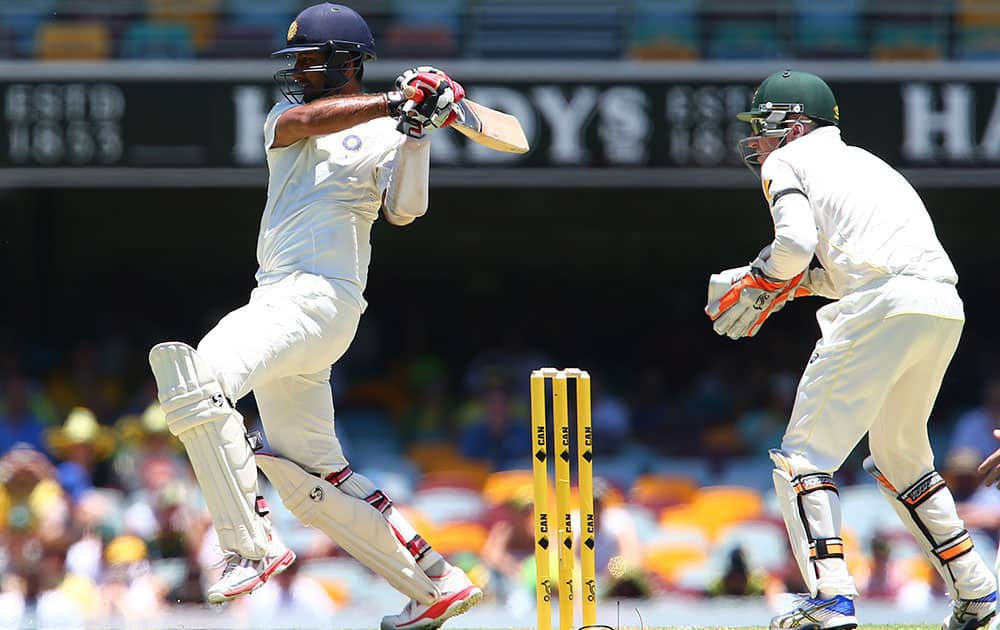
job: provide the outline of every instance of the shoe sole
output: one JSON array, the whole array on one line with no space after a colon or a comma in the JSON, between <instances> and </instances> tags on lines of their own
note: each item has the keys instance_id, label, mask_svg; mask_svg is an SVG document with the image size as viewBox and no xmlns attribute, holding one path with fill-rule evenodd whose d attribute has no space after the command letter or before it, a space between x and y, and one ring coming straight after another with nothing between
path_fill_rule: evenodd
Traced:
<instances>
[{"instance_id":1,"label":"shoe sole","mask_svg":"<svg viewBox=\"0 0 1000 630\"><path fill-rule=\"evenodd\" d=\"M469 596L457 602L448 608L445 612L439 619L439 623L431 628L439 628L447 619L464 613L479 603L480 603L483 597L483 592L476 586Z\"/></svg>"},{"instance_id":2,"label":"shoe sole","mask_svg":"<svg viewBox=\"0 0 1000 630\"><path fill-rule=\"evenodd\" d=\"M245 585L231 591L215 594L209 593L208 598L209 603L220 604L240 596L251 594L263 586L271 576L279 574L283 572L296 560L296 556L294 552L290 550L286 550L279 560L254 580Z\"/></svg>"},{"instance_id":3,"label":"shoe sole","mask_svg":"<svg viewBox=\"0 0 1000 630\"><path fill-rule=\"evenodd\" d=\"M448 619L466 612L481 601L483 597L483 592L477 587L471 586L461 592L469 592L463 598L459 592L458 599L451 604L438 616L432 619L426 619L421 622L397 627L393 626L380 626L383 628L392 628L395 630L435 630L441 627Z\"/></svg>"}]
</instances>

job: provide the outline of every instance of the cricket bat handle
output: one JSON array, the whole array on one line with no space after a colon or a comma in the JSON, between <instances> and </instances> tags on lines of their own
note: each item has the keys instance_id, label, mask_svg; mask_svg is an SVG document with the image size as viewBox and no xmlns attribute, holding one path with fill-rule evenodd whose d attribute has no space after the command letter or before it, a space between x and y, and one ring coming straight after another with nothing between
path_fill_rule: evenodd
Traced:
<instances>
[{"instance_id":1,"label":"cricket bat handle","mask_svg":"<svg viewBox=\"0 0 1000 630\"><path fill-rule=\"evenodd\" d=\"M402 94L406 100L402 108L403 115L406 115L413 110L416 104L422 101L424 97L424 93L415 87L409 85L404 87Z\"/></svg>"}]
</instances>

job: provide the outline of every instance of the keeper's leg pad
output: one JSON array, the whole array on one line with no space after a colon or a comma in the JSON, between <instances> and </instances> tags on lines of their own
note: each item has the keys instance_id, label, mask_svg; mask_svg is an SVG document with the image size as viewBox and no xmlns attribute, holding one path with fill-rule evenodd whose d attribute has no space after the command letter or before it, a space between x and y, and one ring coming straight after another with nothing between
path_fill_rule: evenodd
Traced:
<instances>
[{"instance_id":1,"label":"keeper's leg pad","mask_svg":"<svg viewBox=\"0 0 1000 630\"><path fill-rule=\"evenodd\" d=\"M792 551L812 597L841 595L852 597L858 594L852 578L848 573L844 559L844 546L840 535L841 523L838 489L831 475L821 472L797 473L788 455L777 448L768 452L776 467L773 473L773 482L788 533Z\"/></svg>"},{"instance_id":2,"label":"keeper's leg pad","mask_svg":"<svg viewBox=\"0 0 1000 630\"><path fill-rule=\"evenodd\" d=\"M899 491L877 467L873 457L869 455L862 465L878 482L879 489L920 546L927 558L939 573L949 589L952 598L973 600L996 591L995 577L978 554L974 552L973 541L958 515L954 500L939 472L933 470L925 474L906 489Z\"/></svg>"},{"instance_id":3,"label":"keeper's leg pad","mask_svg":"<svg viewBox=\"0 0 1000 630\"><path fill-rule=\"evenodd\" d=\"M158 396L166 417L168 428L184 444L223 548L235 552L248 559L259 560L267 555L268 543L267 522L257 513L257 471L242 418L227 399L212 370L193 348L184 343L170 342L154 345L148 357L158 389Z\"/></svg>"},{"instance_id":4,"label":"keeper's leg pad","mask_svg":"<svg viewBox=\"0 0 1000 630\"><path fill-rule=\"evenodd\" d=\"M439 592L430 580L417 565L413 556L398 538L375 503L370 503L341 491L333 483L310 474L293 462L270 454L257 453L257 464L274 486L286 507L305 525L318 528L351 555L388 581L399 591L425 605L430 605L439 598Z\"/></svg>"}]
</instances>

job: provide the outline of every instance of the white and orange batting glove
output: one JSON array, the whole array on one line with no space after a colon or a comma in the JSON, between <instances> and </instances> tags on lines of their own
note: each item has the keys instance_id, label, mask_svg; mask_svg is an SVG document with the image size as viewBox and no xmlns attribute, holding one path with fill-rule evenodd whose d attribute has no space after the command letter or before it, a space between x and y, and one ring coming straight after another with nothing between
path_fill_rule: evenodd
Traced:
<instances>
[{"instance_id":1,"label":"white and orange batting glove","mask_svg":"<svg viewBox=\"0 0 1000 630\"><path fill-rule=\"evenodd\" d=\"M416 137L422 137L426 127L441 128L449 125L458 117L453 106L465 97L464 88L442 71L429 65L407 69L395 79L395 87L406 100L400 111L400 121L398 128L402 133Z\"/></svg>"},{"instance_id":2,"label":"white and orange batting glove","mask_svg":"<svg viewBox=\"0 0 1000 630\"><path fill-rule=\"evenodd\" d=\"M709 302L704 311L713 322L713 329L719 334L735 339L755 336L764 322L770 315L783 307L787 301L810 294L811 290L801 285L807 271L801 272L789 280L778 280L767 277L758 269L751 266L747 266L724 271L711 277L709 285Z\"/></svg>"}]
</instances>

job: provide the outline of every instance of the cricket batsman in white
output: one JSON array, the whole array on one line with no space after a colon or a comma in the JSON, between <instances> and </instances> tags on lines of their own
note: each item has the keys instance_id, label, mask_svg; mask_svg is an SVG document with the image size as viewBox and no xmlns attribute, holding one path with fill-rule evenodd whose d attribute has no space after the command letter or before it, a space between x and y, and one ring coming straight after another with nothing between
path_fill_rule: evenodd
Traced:
<instances>
[{"instance_id":1,"label":"cricket batsman in white","mask_svg":"<svg viewBox=\"0 0 1000 630\"><path fill-rule=\"evenodd\" d=\"M289 102L276 104L266 118L262 137L270 176L257 247L257 286L247 304L224 316L195 349L181 342L160 343L150 351L150 362L170 430L184 442L227 560L221 579L208 589L208 601L219 603L252 592L295 560L295 555L271 535L265 507L257 492L257 466L266 474L285 504L302 522L326 533L340 546L411 599L400 614L383 617L382 630L434 628L482 600L482 591L422 539L382 490L349 466L334 431L334 410L330 382L331 365L347 351L367 304L363 296L371 252L370 230L380 212L392 225L407 225L425 213L428 203L429 133L454 121L453 104L465 96L461 86L439 70L423 66L402 73L389 93L362 93L363 63L376 57L374 40L365 19L346 6L324 3L304 9L288 29L287 46L272 55L287 57L292 65L274 75ZM235 402L253 391L273 454L254 454ZM401 95L405 87L415 88L420 97L408 101Z\"/></svg>"},{"instance_id":2,"label":"cricket batsman in white","mask_svg":"<svg viewBox=\"0 0 1000 630\"><path fill-rule=\"evenodd\" d=\"M944 374L957 347L964 322L963 304L956 290L957 273L938 239L922 200L902 176L875 155L841 141L838 106L828 85L816 75L786 70L767 77L754 93L751 109L737 116L751 125L753 135L739 142L745 163L759 173L774 225L774 239L750 265L716 274L710 281L708 314L717 333L736 339L754 336L768 316L796 297L818 295L836 300L816 312L821 334L800 381L790 420L779 449L772 450L773 478L793 551L809 591L795 609L772 619L770 628L848 629L857 627L854 600L858 592L845 564L838 490L832 476L867 432L871 451L864 465L946 584L954 602L942 630L986 629L996 615L996 578L977 553L959 516L952 496L934 465L926 425ZM814 255L821 266L810 268Z\"/></svg>"}]
</instances>

